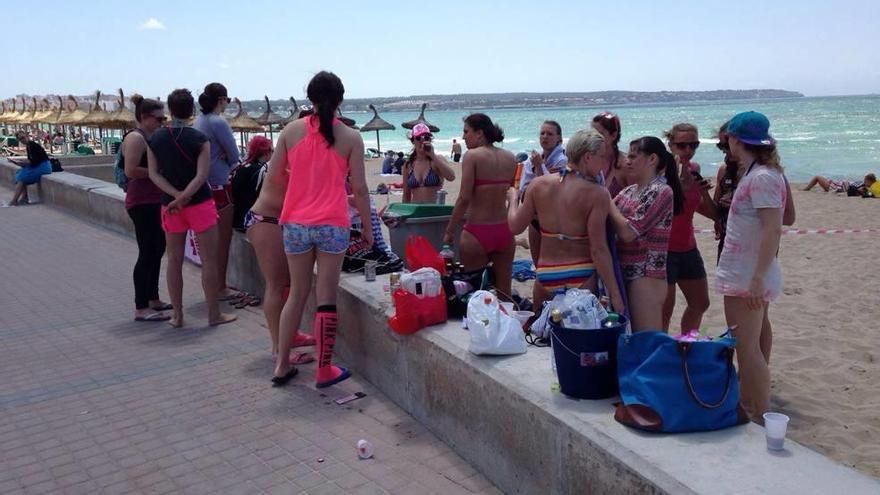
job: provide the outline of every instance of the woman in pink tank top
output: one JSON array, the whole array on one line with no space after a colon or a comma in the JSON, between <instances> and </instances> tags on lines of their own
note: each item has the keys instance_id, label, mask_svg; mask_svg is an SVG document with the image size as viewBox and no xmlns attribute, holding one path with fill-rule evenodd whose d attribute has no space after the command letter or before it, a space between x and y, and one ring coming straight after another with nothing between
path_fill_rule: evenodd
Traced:
<instances>
[{"instance_id":1,"label":"woman in pink tank top","mask_svg":"<svg viewBox=\"0 0 880 495\"><path fill-rule=\"evenodd\" d=\"M316 312L313 329L317 347L318 362L315 385L319 388L330 386L350 377L349 370L330 364L337 329L336 293L345 252L349 244L350 222L345 178L350 178L355 204L362 218L369 218L370 213L363 158L364 146L360 134L344 125L334 117L343 99L344 88L340 79L333 73L322 71L315 75L307 87L307 95L315 107L315 115L292 122L282 131L269 166L268 180L288 182L283 206L279 220L283 230L283 242L290 274L290 293L281 313L279 335L279 353L272 382L274 386L285 386L298 372L289 362L289 352L294 334L299 327L306 301L311 291L313 273L317 261ZM372 245L372 231L366 228L361 234L368 245Z\"/></svg>"}]
</instances>

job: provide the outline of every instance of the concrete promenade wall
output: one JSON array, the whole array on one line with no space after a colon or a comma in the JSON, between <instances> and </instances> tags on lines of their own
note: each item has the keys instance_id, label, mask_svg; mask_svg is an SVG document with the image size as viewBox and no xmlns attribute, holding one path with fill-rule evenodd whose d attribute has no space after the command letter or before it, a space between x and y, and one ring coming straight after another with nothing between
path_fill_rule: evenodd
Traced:
<instances>
[{"instance_id":1,"label":"concrete promenade wall","mask_svg":"<svg viewBox=\"0 0 880 495\"><path fill-rule=\"evenodd\" d=\"M383 288L389 277L378 277L377 282L365 282L361 275L343 275L339 290L340 331L337 349L342 359L450 445L506 493L689 493L722 494L780 493L844 493L848 495L880 493L880 483L789 440L783 453L771 454L765 448L763 428L750 424L718 432L675 435L648 434L625 428L613 420L613 400L577 401L551 391L550 348L532 348L524 355L505 357L476 357L467 351L469 336L456 321L422 330L411 337L394 334L385 323L392 309ZM43 178L45 202L117 231L131 233L130 222L122 206L123 193L116 186L63 172ZM241 287L262 285L251 251L241 236L236 237L230 260L230 273L242 279ZM0 179L10 185L14 166L0 162Z\"/></svg>"}]
</instances>

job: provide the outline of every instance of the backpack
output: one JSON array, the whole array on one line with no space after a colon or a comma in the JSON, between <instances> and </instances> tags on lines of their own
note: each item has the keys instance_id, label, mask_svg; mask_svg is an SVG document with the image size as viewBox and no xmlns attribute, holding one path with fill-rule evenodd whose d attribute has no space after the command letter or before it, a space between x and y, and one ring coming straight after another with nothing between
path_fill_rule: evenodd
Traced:
<instances>
[{"instance_id":1,"label":"backpack","mask_svg":"<svg viewBox=\"0 0 880 495\"><path fill-rule=\"evenodd\" d=\"M116 155L114 172L115 170L115 182L122 190L127 192L128 184L130 180L125 173L124 155L121 143L119 149ZM147 140L142 131L138 129L134 129L125 133L122 138L123 144L126 137L132 132L138 132Z\"/></svg>"},{"instance_id":2,"label":"backpack","mask_svg":"<svg viewBox=\"0 0 880 495\"><path fill-rule=\"evenodd\" d=\"M268 164L260 163L256 162L238 166L230 174L231 197L233 205L233 228L242 232L244 231L244 219L247 212L255 202L260 192L263 180L268 170Z\"/></svg>"}]
</instances>

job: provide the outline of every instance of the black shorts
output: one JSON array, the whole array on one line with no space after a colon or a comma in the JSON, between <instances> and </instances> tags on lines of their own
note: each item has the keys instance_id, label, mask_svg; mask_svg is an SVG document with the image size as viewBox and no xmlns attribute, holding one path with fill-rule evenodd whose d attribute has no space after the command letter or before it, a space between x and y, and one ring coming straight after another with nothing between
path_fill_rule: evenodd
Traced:
<instances>
[{"instance_id":1,"label":"black shorts","mask_svg":"<svg viewBox=\"0 0 880 495\"><path fill-rule=\"evenodd\" d=\"M668 252L666 269L667 277L667 284L672 285L680 280L695 280L704 279L707 277L702 257L698 249L696 248L685 252Z\"/></svg>"},{"instance_id":2,"label":"black shorts","mask_svg":"<svg viewBox=\"0 0 880 495\"><path fill-rule=\"evenodd\" d=\"M456 163L460 162L461 158L461 153L455 153L453 156L453 161Z\"/></svg>"}]
</instances>

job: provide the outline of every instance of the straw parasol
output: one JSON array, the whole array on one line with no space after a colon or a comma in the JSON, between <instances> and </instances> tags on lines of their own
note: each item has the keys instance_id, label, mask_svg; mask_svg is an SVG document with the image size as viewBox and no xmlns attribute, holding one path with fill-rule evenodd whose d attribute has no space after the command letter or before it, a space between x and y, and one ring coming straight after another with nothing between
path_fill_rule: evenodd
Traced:
<instances>
[{"instance_id":1,"label":"straw parasol","mask_svg":"<svg viewBox=\"0 0 880 495\"><path fill-rule=\"evenodd\" d=\"M54 125L57 124L60 117L63 112L63 101L61 96L56 96L58 102L58 106L50 110L48 115L44 118L43 122L50 125Z\"/></svg>"},{"instance_id":2,"label":"straw parasol","mask_svg":"<svg viewBox=\"0 0 880 495\"><path fill-rule=\"evenodd\" d=\"M356 120L343 116L341 109L337 108L337 118L347 126L353 129L357 130L361 129L356 125Z\"/></svg>"},{"instance_id":3,"label":"straw parasol","mask_svg":"<svg viewBox=\"0 0 880 495\"><path fill-rule=\"evenodd\" d=\"M243 111L242 105L240 99L236 97L233 101L237 107L237 111L235 115L228 119L229 124L233 131L244 132L260 132L264 130L262 125L249 115Z\"/></svg>"},{"instance_id":4,"label":"straw parasol","mask_svg":"<svg viewBox=\"0 0 880 495\"><path fill-rule=\"evenodd\" d=\"M106 111L106 109L101 107L101 103L100 99L101 95L101 91L99 89L96 93L95 105L91 108L89 113L77 124L103 128L110 117L110 113Z\"/></svg>"},{"instance_id":5,"label":"straw parasol","mask_svg":"<svg viewBox=\"0 0 880 495\"><path fill-rule=\"evenodd\" d=\"M43 124L44 123L50 123L47 121L56 115L55 109L52 107L47 98L43 98L40 106L41 110L34 116L35 123Z\"/></svg>"},{"instance_id":6,"label":"straw parasol","mask_svg":"<svg viewBox=\"0 0 880 495\"><path fill-rule=\"evenodd\" d=\"M64 125L79 124L88 114L79 107L79 103L77 101L71 94L67 96L68 101L65 109L63 109L55 124Z\"/></svg>"},{"instance_id":7,"label":"straw parasol","mask_svg":"<svg viewBox=\"0 0 880 495\"><path fill-rule=\"evenodd\" d=\"M422 123L428 126L431 132L439 132L440 130L438 127L426 121L424 115L425 109L428 103L422 103L420 113L417 119L406 122L401 125L407 129L412 129L416 124Z\"/></svg>"},{"instance_id":8,"label":"straw parasol","mask_svg":"<svg viewBox=\"0 0 880 495\"><path fill-rule=\"evenodd\" d=\"M117 109L110 114L103 126L112 129L122 129L122 130L135 128L137 125L135 114L125 106L125 99L123 90L121 88L118 90L119 94L119 104Z\"/></svg>"},{"instance_id":9,"label":"straw parasol","mask_svg":"<svg viewBox=\"0 0 880 495\"><path fill-rule=\"evenodd\" d=\"M240 133L241 148L245 148L246 135L251 132L264 132L263 126L243 111L242 105L240 99L236 97L232 100L238 107L236 114L227 120L232 130Z\"/></svg>"},{"instance_id":10,"label":"straw parasol","mask_svg":"<svg viewBox=\"0 0 880 495\"><path fill-rule=\"evenodd\" d=\"M289 101L290 101L292 105L289 109L289 116L285 118L285 123L288 123L297 120L300 110L300 109L296 101L293 97L289 97Z\"/></svg>"},{"instance_id":11,"label":"straw parasol","mask_svg":"<svg viewBox=\"0 0 880 495\"><path fill-rule=\"evenodd\" d=\"M273 128L274 125L282 125L286 123L286 119L271 110L271 106L267 95L264 95L265 102L267 107L264 113L255 119L260 125L268 126L270 137L272 140Z\"/></svg>"},{"instance_id":12,"label":"straw parasol","mask_svg":"<svg viewBox=\"0 0 880 495\"><path fill-rule=\"evenodd\" d=\"M377 151L381 152L379 135L379 131L384 130L396 130L395 126L382 119L378 115L378 113L373 104L369 104L369 108L374 112L374 117L366 124L361 127L359 131L363 132L376 131L377 145Z\"/></svg>"}]
</instances>

